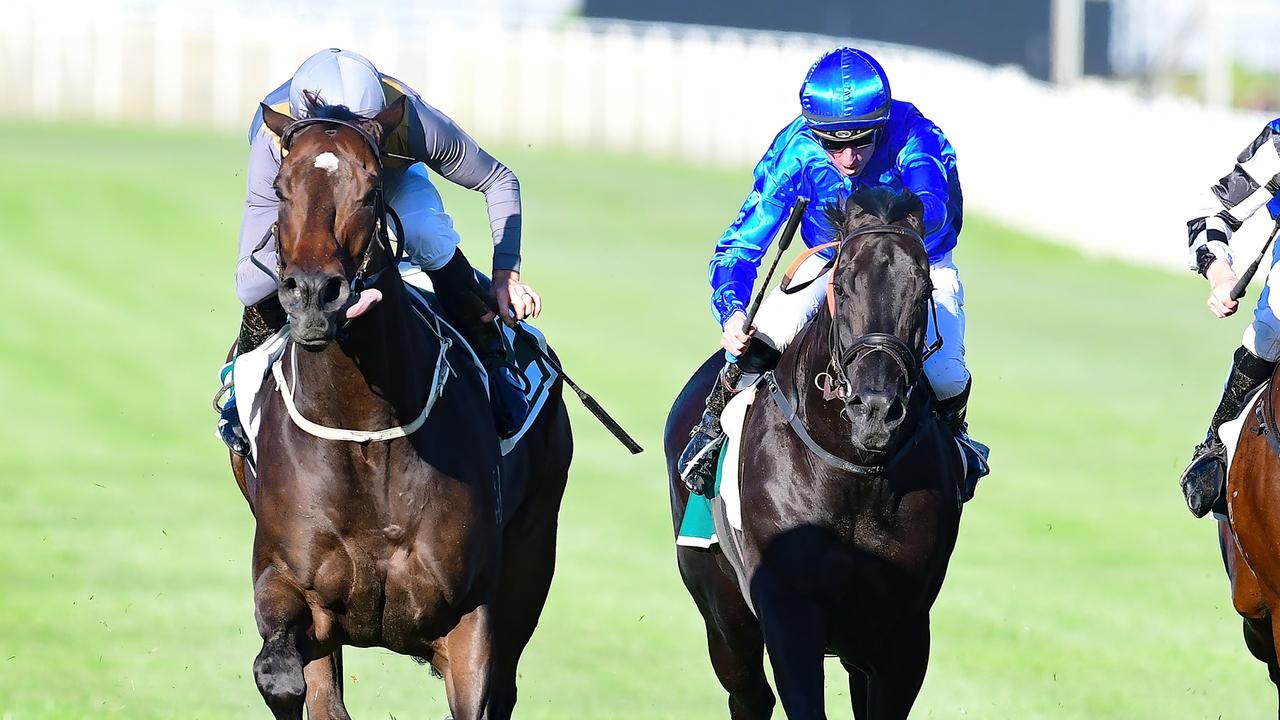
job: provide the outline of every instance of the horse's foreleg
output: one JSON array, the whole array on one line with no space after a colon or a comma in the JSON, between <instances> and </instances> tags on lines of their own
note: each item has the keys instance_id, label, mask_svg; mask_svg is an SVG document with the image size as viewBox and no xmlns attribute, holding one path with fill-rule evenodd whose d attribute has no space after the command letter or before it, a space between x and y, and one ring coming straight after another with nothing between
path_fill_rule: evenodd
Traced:
<instances>
[{"instance_id":1,"label":"horse's foreleg","mask_svg":"<svg viewBox=\"0 0 1280 720\"><path fill-rule=\"evenodd\" d=\"M480 720L485 714L489 698L489 687L494 639L492 612L489 605L480 605L462 618L445 638L444 646L447 659L444 671L447 695L452 717L456 720Z\"/></svg>"},{"instance_id":2,"label":"horse's foreleg","mask_svg":"<svg viewBox=\"0 0 1280 720\"><path fill-rule=\"evenodd\" d=\"M274 569L268 568L256 583L255 601L259 632L263 639L263 645L254 662L254 677L261 694L277 720L302 720L306 691L306 683L303 668L309 659L310 645L305 633L310 624L310 615L306 603L292 586L282 580Z\"/></svg>"},{"instance_id":3,"label":"horse's foreleg","mask_svg":"<svg viewBox=\"0 0 1280 720\"><path fill-rule=\"evenodd\" d=\"M306 687L306 704L308 720L351 720L343 702L343 688L341 648L339 647L327 656L315 659L305 665L304 672Z\"/></svg>"},{"instance_id":4,"label":"horse's foreleg","mask_svg":"<svg viewBox=\"0 0 1280 720\"><path fill-rule=\"evenodd\" d=\"M498 593L494 603L495 637L489 718L505 720L511 716L517 699L516 677L519 659L537 625L549 591L555 566L556 520L554 507L549 516L534 518L526 516L507 528Z\"/></svg>"},{"instance_id":5,"label":"horse's foreleg","mask_svg":"<svg viewBox=\"0 0 1280 720\"><path fill-rule=\"evenodd\" d=\"M1246 562L1227 523L1219 520L1218 526L1220 546L1225 567L1231 583L1233 606L1243 618L1243 635L1250 653L1257 659L1267 665L1270 678L1280 694L1280 650L1276 642L1280 635L1277 631L1275 616L1270 609L1262 588L1256 576Z\"/></svg>"},{"instance_id":6,"label":"horse's foreleg","mask_svg":"<svg viewBox=\"0 0 1280 720\"><path fill-rule=\"evenodd\" d=\"M825 720L824 701L823 664L828 626L828 615L825 608L797 597L778 586L765 570L760 570L752 583L752 592L782 705L789 720Z\"/></svg>"},{"instance_id":7,"label":"horse's foreleg","mask_svg":"<svg viewBox=\"0 0 1280 720\"><path fill-rule=\"evenodd\" d=\"M764 671L764 641L759 624L739 590L735 578L728 575L717 562L717 556L709 552L677 547L677 559L681 575L704 620L709 656L718 680L729 696L728 703L731 719L736 720L759 720L771 717L775 699Z\"/></svg>"},{"instance_id":8,"label":"horse's foreleg","mask_svg":"<svg viewBox=\"0 0 1280 720\"><path fill-rule=\"evenodd\" d=\"M906 720L921 688L927 668L930 643L929 617L925 616L907 620L900 632L891 636L882 655L876 658L867 685L867 719L872 720Z\"/></svg>"},{"instance_id":9,"label":"horse's foreleg","mask_svg":"<svg viewBox=\"0 0 1280 720\"><path fill-rule=\"evenodd\" d=\"M707 621L707 644L713 668L722 686L729 694L728 706L732 720L766 720L771 717L775 699L764 672L764 640L754 616L743 622L728 621L729 627L715 626L712 621Z\"/></svg>"}]
</instances>

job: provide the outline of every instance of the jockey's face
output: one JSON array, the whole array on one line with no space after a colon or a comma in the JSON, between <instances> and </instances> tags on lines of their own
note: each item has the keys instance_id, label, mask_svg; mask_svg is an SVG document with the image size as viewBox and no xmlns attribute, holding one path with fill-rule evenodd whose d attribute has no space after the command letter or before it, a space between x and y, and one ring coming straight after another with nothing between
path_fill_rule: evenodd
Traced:
<instances>
[{"instance_id":1,"label":"jockey's face","mask_svg":"<svg viewBox=\"0 0 1280 720\"><path fill-rule=\"evenodd\" d=\"M840 173L846 177L856 177L862 172L873 153L875 149L879 133L875 132L867 136L845 143L841 143L819 137L820 142L831 161Z\"/></svg>"}]
</instances>

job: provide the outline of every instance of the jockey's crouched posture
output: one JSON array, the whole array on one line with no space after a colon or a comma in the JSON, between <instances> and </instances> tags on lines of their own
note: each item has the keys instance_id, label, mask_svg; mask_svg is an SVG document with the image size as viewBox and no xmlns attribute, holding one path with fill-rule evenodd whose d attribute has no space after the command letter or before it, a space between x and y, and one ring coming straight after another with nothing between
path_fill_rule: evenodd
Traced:
<instances>
[{"instance_id":1,"label":"jockey's crouched posture","mask_svg":"<svg viewBox=\"0 0 1280 720\"><path fill-rule=\"evenodd\" d=\"M841 48L823 55L810 69L800 90L801 115L778 134L754 170L754 186L738 215L719 240L709 268L713 310L723 329L722 344L729 359L708 399L705 412L680 460L682 476L692 491L704 493L713 481L717 453L723 438L719 417L730 397L776 365L783 351L825 301L826 283L816 282L791 295L774 289L763 302L752 329L744 328L746 308L759 266L774 236L799 196L811 198L799 231L809 247L832 241L835 230L826 219L825 209L863 185L912 190L923 202L926 245L937 315L929 320L928 338L942 337L943 347L924 362L924 369L949 429L985 457L986 448L970 440L965 433L965 413L972 380L964 362L964 331L963 288L952 256L962 224L962 199L954 151L940 129L910 103L892 99L888 79L878 62L861 49ZM818 274L830 254L824 252L805 261L794 278L800 282Z\"/></svg>"},{"instance_id":2,"label":"jockey's crouched posture","mask_svg":"<svg viewBox=\"0 0 1280 720\"><path fill-rule=\"evenodd\" d=\"M448 117L422 100L415 91L392 77L381 74L368 59L349 51L328 48L309 57L289 80L266 96L263 103L299 120L307 114L309 94L325 105L342 105L361 116L372 117L403 94L408 103L402 124L384 140L383 183L386 202L402 219L406 256L428 274L450 319L465 336L489 372L496 427L504 438L521 428L529 409L507 362L504 342L470 264L458 247L459 237L428 175L427 168L454 183L485 194L494 248L491 298L501 317L509 322L539 315L542 300L519 277L521 218L520 186L514 173L483 150ZM260 108L251 122L247 194L239 240L236 291L245 308L236 354L251 351L285 324L286 316L277 298L277 282L257 265L274 269L278 263L275 237L254 253L277 219L279 199L274 184L283 159L279 139L263 122ZM233 451L246 456L250 447L232 402L227 403L219 423L219 434Z\"/></svg>"},{"instance_id":3,"label":"jockey's crouched posture","mask_svg":"<svg viewBox=\"0 0 1280 720\"><path fill-rule=\"evenodd\" d=\"M1262 207L1267 206L1274 219L1280 212L1280 117L1270 122L1240 154L1232 171L1211 188L1213 197L1208 207L1188 222L1190 258L1189 267L1207 278L1211 290L1207 304L1216 317L1226 317L1237 312L1238 302L1229 296L1237 280L1228 243L1233 232ZM1197 518L1213 510L1225 513L1226 450L1217 433L1221 425L1239 415L1249 395L1268 379L1280 358L1280 300L1275 291L1280 275L1275 269L1280 263L1280 246L1274 246L1264 289L1260 294L1252 322L1245 331L1241 347L1236 350L1220 401L1212 417L1206 438L1195 449L1191 460L1180 480L1188 506Z\"/></svg>"}]
</instances>

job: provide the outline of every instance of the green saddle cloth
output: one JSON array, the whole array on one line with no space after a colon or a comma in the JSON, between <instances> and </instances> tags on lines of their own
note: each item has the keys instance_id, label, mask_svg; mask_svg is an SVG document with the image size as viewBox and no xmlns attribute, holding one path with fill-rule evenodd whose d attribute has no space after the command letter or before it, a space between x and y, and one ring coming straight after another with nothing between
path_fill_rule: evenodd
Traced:
<instances>
[{"instance_id":1,"label":"green saddle cloth","mask_svg":"<svg viewBox=\"0 0 1280 720\"><path fill-rule=\"evenodd\" d=\"M723 474L723 468L729 440L726 441L719 450L713 487L710 496L690 493L676 542L677 546L708 548L718 543L712 512L712 498L719 495Z\"/></svg>"}]
</instances>

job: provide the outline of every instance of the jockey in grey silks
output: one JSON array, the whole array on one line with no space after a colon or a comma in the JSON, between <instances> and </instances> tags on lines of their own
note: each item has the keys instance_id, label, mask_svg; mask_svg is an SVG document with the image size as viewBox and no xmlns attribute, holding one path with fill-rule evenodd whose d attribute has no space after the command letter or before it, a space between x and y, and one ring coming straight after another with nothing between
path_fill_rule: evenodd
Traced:
<instances>
[{"instance_id":1,"label":"jockey in grey silks","mask_svg":"<svg viewBox=\"0 0 1280 720\"><path fill-rule=\"evenodd\" d=\"M351 51L334 48L315 53L302 64L292 78L267 95L262 104L301 120L315 104L338 105L369 118L403 95L409 104L402 123L383 140L383 167L386 202L402 221L406 257L429 274L440 302L493 377L491 393L498 433L506 437L521 427L529 409L507 364L505 347L472 267L458 247L459 237L429 176L429 170L456 184L485 194L493 242L491 302L501 320L511 322L540 314L541 299L520 277L521 203L519 182L512 171L486 152L451 119L425 101L404 83L379 72L369 60ZM263 122L260 108L251 122L246 201L240 233L236 280L236 293L246 307L236 354L252 350L286 321L276 296L276 279L261 269L277 267L275 237L269 237L282 201L274 185L283 158L280 140ZM232 401L226 404L219 422L219 434L233 451L245 455L249 447Z\"/></svg>"}]
</instances>

